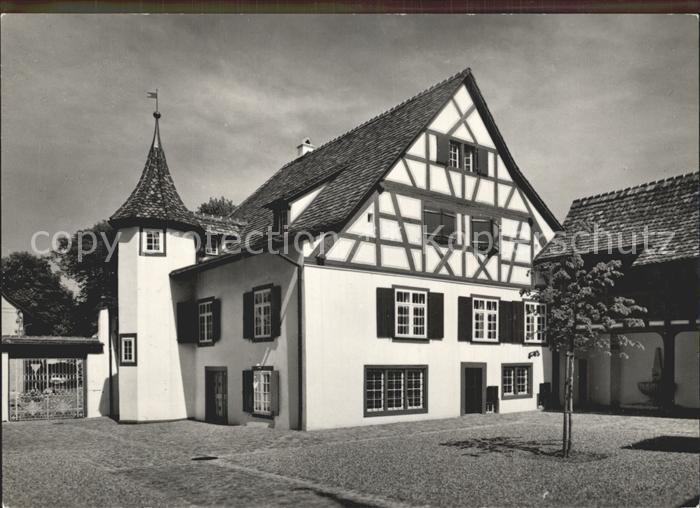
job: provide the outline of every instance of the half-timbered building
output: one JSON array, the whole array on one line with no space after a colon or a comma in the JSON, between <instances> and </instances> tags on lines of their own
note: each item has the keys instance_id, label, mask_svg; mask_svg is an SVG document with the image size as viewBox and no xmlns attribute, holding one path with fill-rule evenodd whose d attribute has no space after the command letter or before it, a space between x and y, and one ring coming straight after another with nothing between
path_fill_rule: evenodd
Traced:
<instances>
[{"instance_id":1,"label":"half-timbered building","mask_svg":"<svg viewBox=\"0 0 700 508\"><path fill-rule=\"evenodd\" d=\"M546 398L551 380L551 355L544 342L544 311L521 296L521 289L530 287L533 258L561 226L517 166L496 125L469 68L315 149L307 138L299 147L299 156L275 173L228 217L205 217L188 211L175 189L161 145L158 122L146 166L136 189L110 221L120 231L118 316L119 416L124 422L188 418L233 424L258 421L284 428L312 429L458 416L470 412L535 410Z\"/></svg>"}]
</instances>

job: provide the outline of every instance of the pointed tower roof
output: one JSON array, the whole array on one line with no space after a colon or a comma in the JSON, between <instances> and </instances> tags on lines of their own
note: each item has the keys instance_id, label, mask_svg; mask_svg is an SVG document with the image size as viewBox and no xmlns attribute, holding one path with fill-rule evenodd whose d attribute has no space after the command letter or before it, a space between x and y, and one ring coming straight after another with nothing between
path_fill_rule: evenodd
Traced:
<instances>
[{"instance_id":1,"label":"pointed tower roof","mask_svg":"<svg viewBox=\"0 0 700 508\"><path fill-rule=\"evenodd\" d=\"M159 133L159 126L160 112L154 112L155 124L153 139L141 177L132 193L124 203L110 218L110 223L115 227L122 227L136 225L148 225L167 226L188 230L198 226L199 222L184 204L177 191L167 164Z\"/></svg>"}]
</instances>

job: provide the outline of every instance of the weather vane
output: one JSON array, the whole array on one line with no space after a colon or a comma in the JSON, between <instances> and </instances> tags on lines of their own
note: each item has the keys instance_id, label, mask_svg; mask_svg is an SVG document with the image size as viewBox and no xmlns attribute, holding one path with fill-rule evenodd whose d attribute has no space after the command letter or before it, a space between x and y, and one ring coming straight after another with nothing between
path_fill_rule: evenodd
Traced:
<instances>
[{"instance_id":1,"label":"weather vane","mask_svg":"<svg viewBox=\"0 0 700 508\"><path fill-rule=\"evenodd\" d=\"M147 97L150 98L155 99L156 103L156 109L155 113L157 114L159 113L158 106L158 89L156 88L155 92L147 92Z\"/></svg>"}]
</instances>

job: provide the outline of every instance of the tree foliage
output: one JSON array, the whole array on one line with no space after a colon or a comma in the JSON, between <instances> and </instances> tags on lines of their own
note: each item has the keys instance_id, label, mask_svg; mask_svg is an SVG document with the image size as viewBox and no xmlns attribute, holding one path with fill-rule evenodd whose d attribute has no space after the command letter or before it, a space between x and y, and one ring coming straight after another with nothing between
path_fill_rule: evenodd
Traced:
<instances>
[{"instance_id":1,"label":"tree foliage","mask_svg":"<svg viewBox=\"0 0 700 508\"><path fill-rule=\"evenodd\" d=\"M601 350L612 353L613 340L618 355L626 356L623 347L642 347L640 343L633 341L623 334L617 333L620 324L624 329L642 324L639 316L647 311L632 299L616 293L615 284L623 277L622 262L616 259L586 263L579 253L575 253L550 262L537 265L537 271L545 283L534 291L524 290L533 300L545 304L547 309L546 332L550 348L557 352L566 351L562 453L567 458L572 449L572 431L574 358L585 354L592 350Z\"/></svg>"},{"instance_id":2,"label":"tree foliage","mask_svg":"<svg viewBox=\"0 0 700 508\"><path fill-rule=\"evenodd\" d=\"M211 215L224 216L224 217L228 216L236 210L236 206L233 201L223 196L218 198L214 197L210 197L208 201L199 205L197 212Z\"/></svg>"},{"instance_id":3,"label":"tree foliage","mask_svg":"<svg viewBox=\"0 0 700 508\"><path fill-rule=\"evenodd\" d=\"M27 311L34 320L31 328L27 332L36 335L67 335L76 333L72 322L75 310L74 298L72 292L62 284L60 274L53 270L49 258L36 256L27 252L15 252L2 259L1 267L2 273L2 287L4 291Z\"/></svg>"},{"instance_id":4,"label":"tree foliage","mask_svg":"<svg viewBox=\"0 0 700 508\"><path fill-rule=\"evenodd\" d=\"M77 334L88 336L96 333L98 311L102 305L116 306L117 286L117 258L118 250L115 244L116 232L107 221L101 221L91 228L76 232L73 236L69 245L66 238L62 238L57 249L52 254L54 261L64 274L76 282L80 290L77 296L73 323Z\"/></svg>"},{"instance_id":5,"label":"tree foliage","mask_svg":"<svg viewBox=\"0 0 700 508\"><path fill-rule=\"evenodd\" d=\"M551 348L557 351L566 351L571 350L578 355L596 349L610 352L610 333L615 333L615 324L621 324L626 328L642 325L640 317L647 310L636 304L634 300L615 293L614 286L623 276L621 261L613 259L606 262L600 262L587 266L582 257L577 253L556 261L540 264L537 269L544 277L546 285L534 291L529 290L523 291L534 300L547 305L547 336ZM620 346L639 347L638 343L618 333L618 342Z\"/></svg>"}]
</instances>

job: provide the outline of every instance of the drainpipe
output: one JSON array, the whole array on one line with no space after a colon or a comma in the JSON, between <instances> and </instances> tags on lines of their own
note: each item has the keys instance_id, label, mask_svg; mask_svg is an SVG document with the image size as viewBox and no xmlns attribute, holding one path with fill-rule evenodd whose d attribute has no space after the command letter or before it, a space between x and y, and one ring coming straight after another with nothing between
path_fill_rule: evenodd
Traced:
<instances>
[{"instance_id":1,"label":"drainpipe","mask_svg":"<svg viewBox=\"0 0 700 508\"><path fill-rule=\"evenodd\" d=\"M297 277L297 336L298 340L297 349L298 373L298 408L299 430L303 430L304 417L303 416L303 335L303 325L302 321L303 315L303 265L281 253L277 251L277 255L289 263L295 266Z\"/></svg>"}]
</instances>

